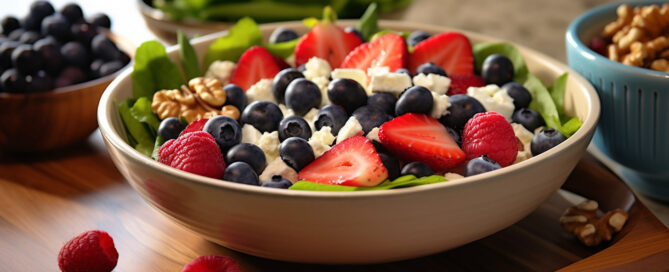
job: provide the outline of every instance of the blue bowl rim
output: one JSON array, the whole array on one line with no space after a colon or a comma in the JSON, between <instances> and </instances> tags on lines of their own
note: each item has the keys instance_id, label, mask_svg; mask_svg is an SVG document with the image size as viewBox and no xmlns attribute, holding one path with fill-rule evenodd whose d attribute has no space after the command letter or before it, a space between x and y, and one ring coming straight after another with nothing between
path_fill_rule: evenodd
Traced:
<instances>
[{"instance_id":1,"label":"blue bowl rim","mask_svg":"<svg viewBox=\"0 0 669 272\"><path fill-rule=\"evenodd\" d=\"M669 79L669 73L623 64L619 62L610 60L610 59L592 50L579 39L579 31L585 29L589 23L592 23L592 19L602 17L611 14L615 15L617 7L622 4L628 4L632 6L637 6L669 3L669 1L640 1L631 3L625 2L619 2L606 4L593 8L577 17L568 27L566 35L567 44L579 51L579 53L584 57L596 61L608 62L614 68L626 73L633 73L639 76Z\"/></svg>"}]
</instances>

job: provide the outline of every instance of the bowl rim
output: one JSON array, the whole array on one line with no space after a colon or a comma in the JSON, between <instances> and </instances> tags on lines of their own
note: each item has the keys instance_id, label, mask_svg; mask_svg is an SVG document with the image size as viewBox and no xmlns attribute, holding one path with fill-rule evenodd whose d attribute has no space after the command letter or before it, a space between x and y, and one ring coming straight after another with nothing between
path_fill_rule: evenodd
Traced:
<instances>
[{"instance_id":1,"label":"bowl rim","mask_svg":"<svg viewBox=\"0 0 669 272\"><path fill-rule=\"evenodd\" d=\"M118 150L128 159L142 165L164 173L182 182L193 182L201 185L220 189L236 191L240 193L277 197L308 198L318 199L359 198L390 196L401 196L419 193L428 190L474 186L479 186L487 182L494 182L498 177L510 175L524 167L530 167L555 157L561 152L568 149L588 135L589 131L594 131L600 112L600 106L599 99L594 88L588 81L575 71L566 65L541 53L509 41L504 41L517 47L526 58L529 54L543 63L542 65L552 66L569 73L571 78L584 87L586 101L590 109L580 129L560 145L530 159L490 172L468 177L438 183L391 190L345 192L288 190L246 185L198 175L170 167L148 157L131 147L113 128L107 113L113 114L116 110L115 103L111 98L113 91L117 89L122 80L130 76L133 68L126 69L110 84L102 95L98 108L98 121L101 134L107 144ZM471 39L494 41L503 41L492 37L463 30L432 25L391 20L380 20L378 24L389 28L412 29L420 29L430 32L437 33L449 31L459 31ZM290 21L260 25L261 30L273 29L279 25L293 27L302 25L302 21ZM227 30L196 38L190 41L194 44L203 43L217 38L226 34ZM355 24L358 20L339 20L338 25ZM174 45L167 48L168 54L178 50L178 45Z\"/></svg>"},{"instance_id":2,"label":"bowl rim","mask_svg":"<svg viewBox=\"0 0 669 272\"><path fill-rule=\"evenodd\" d=\"M587 11L579 16L571 22L567 29L566 36L567 44L579 51L582 56L593 61L598 61L606 63L617 70L623 73L632 73L638 76L648 76L658 78L664 78L669 79L669 73L650 69L623 64L612 60L590 49L579 37L580 33L587 29L588 24L596 23L604 17L616 16L616 10L620 5L625 4L632 6L637 6L659 4L665 4L669 3L665 1L640 1L638 2L618 2L601 5Z\"/></svg>"}]
</instances>

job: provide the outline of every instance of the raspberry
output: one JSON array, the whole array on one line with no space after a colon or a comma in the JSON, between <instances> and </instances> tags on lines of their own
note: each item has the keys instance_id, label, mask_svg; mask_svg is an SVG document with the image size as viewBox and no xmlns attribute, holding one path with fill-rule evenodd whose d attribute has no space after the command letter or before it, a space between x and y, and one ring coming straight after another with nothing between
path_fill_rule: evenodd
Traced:
<instances>
[{"instance_id":1,"label":"raspberry","mask_svg":"<svg viewBox=\"0 0 669 272\"><path fill-rule=\"evenodd\" d=\"M470 160L487 154L489 158L497 162L503 167L510 165L515 161L517 154L517 141L513 129L504 116L495 112L487 112L474 115L466 124L462 134L462 146L463 150L467 155L467 159Z\"/></svg>"},{"instance_id":2,"label":"raspberry","mask_svg":"<svg viewBox=\"0 0 669 272\"><path fill-rule=\"evenodd\" d=\"M92 230L83 233L67 242L61 249L58 258L58 264L62 272L75 272L79 271L94 272L105 272L112 271L117 264L118 254L116 250L112 239L107 232L99 230Z\"/></svg>"},{"instance_id":3,"label":"raspberry","mask_svg":"<svg viewBox=\"0 0 669 272\"><path fill-rule=\"evenodd\" d=\"M453 74L455 75L449 75L451 82L447 95L451 96L457 94L467 94L467 87L481 87L485 86L485 82L477 75L468 75L464 74L460 75Z\"/></svg>"},{"instance_id":4,"label":"raspberry","mask_svg":"<svg viewBox=\"0 0 669 272\"><path fill-rule=\"evenodd\" d=\"M189 132L202 131L204 127L208 120L207 118L203 118L192 122L183 130L179 136L184 135Z\"/></svg>"},{"instance_id":5,"label":"raspberry","mask_svg":"<svg viewBox=\"0 0 669 272\"><path fill-rule=\"evenodd\" d=\"M175 140L170 140L163 144L159 150L159 162L181 170L196 174L219 179L222 177L225 169L225 163L221 152L213 137L205 131L197 131L183 134Z\"/></svg>"},{"instance_id":6,"label":"raspberry","mask_svg":"<svg viewBox=\"0 0 669 272\"><path fill-rule=\"evenodd\" d=\"M183 268L182 272L241 272L241 270L236 262L231 257L221 256L212 255L210 256L202 256L197 258Z\"/></svg>"}]
</instances>

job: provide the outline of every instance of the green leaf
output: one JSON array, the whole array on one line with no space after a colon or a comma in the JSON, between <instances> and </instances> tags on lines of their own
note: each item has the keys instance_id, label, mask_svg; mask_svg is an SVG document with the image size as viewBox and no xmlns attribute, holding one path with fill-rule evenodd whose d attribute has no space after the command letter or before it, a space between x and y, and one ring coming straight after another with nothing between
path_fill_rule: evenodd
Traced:
<instances>
[{"instance_id":1,"label":"green leaf","mask_svg":"<svg viewBox=\"0 0 669 272\"><path fill-rule=\"evenodd\" d=\"M555 104L549 92L538 77L528 73L527 79L523 85L530 93L532 96L532 100L529 106L529 108L538 112L543 118L548 127L560 130L561 125L558 112Z\"/></svg>"},{"instance_id":2,"label":"green leaf","mask_svg":"<svg viewBox=\"0 0 669 272\"><path fill-rule=\"evenodd\" d=\"M566 72L563 74L554 81L552 86L548 87L548 91L549 91L553 100L558 111L559 116L565 116L564 107L564 103L566 86L568 74Z\"/></svg>"},{"instance_id":3,"label":"green leaf","mask_svg":"<svg viewBox=\"0 0 669 272\"><path fill-rule=\"evenodd\" d=\"M582 126L582 122L576 117L572 117L572 118L562 125L560 132L566 136L566 137L570 137Z\"/></svg>"},{"instance_id":4,"label":"green leaf","mask_svg":"<svg viewBox=\"0 0 669 272\"><path fill-rule=\"evenodd\" d=\"M151 156L151 158L157 161L159 160L158 153L160 148L164 143L165 141L162 136L157 136L154 145L153 150Z\"/></svg>"},{"instance_id":5,"label":"green leaf","mask_svg":"<svg viewBox=\"0 0 669 272\"><path fill-rule=\"evenodd\" d=\"M156 41L148 41L143 43L136 49L134 69L132 73L133 85L133 94L135 98L146 97L152 99L154 93L159 90L164 89L178 89L184 82L183 77L179 71L178 67L167 57L165 49L163 45Z\"/></svg>"},{"instance_id":6,"label":"green leaf","mask_svg":"<svg viewBox=\"0 0 669 272\"><path fill-rule=\"evenodd\" d=\"M317 18L313 17L307 17L309 18L304 18L302 21L304 25L310 28L312 28L320 21Z\"/></svg>"},{"instance_id":7,"label":"green leaf","mask_svg":"<svg viewBox=\"0 0 669 272\"><path fill-rule=\"evenodd\" d=\"M447 181L444 177L439 175L435 175L426 177L418 178L412 175L408 175L397 178L393 181L387 180L376 186L370 187L359 187L327 184L323 184L307 181L299 181L292 185L289 189L294 190L319 191L358 191L381 190L409 187Z\"/></svg>"},{"instance_id":8,"label":"green leaf","mask_svg":"<svg viewBox=\"0 0 669 272\"><path fill-rule=\"evenodd\" d=\"M333 23L337 21L337 15L335 11L329 6L326 6L323 10L323 14L322 21L324 22L328 22Z\"/></svg>"},{"instance_id":9,"label":"green leaf","mask_svg":"<svg viewBox=\"0 0 669 272\"><path fill-rule=\"evenodd\" d=\"M362 34L365 40L370 40L369 38L378 31L379 27L378 26L378 11L376 3L371 3L368 7L365 12L360 19L357 28Z\"/></svg>"},{"instance_id":10,"label":"green leaf","mask_svg":"<svg viewBox=\"0 0 669 272\"><path fill-rule=\"evenodd\" d=\"M129 98L117 105L118 110L122 120L129 133L136 142L134 148L147 156L151 156L153 150L154 142L154 138L149 129L141 122L133 117L130 110L133 99Z\"/></svg>"},{"instance_id":11,"label":"green leaf","mask_svg":"<svg viewBox=\"0 0 669 272\"><path fill-rule=\"evenodd\" d=\"M228 34L222 37L218 38L215 42L211 44L206 53L204 58L205 70L214 60L228 60L236 62L246 49L254 45L260 45L262 42L262 34L254 20L248 17L244 17L228 30Z\"/></svg>"},{"instance_id":12,"label":"green leaf","mask_svg":"<svg viewBox=\"0 0 669 272\"><path fill-rule=\"evenodd\" d=\"M514 68L514 81L519 82L525 82L526 78L529 73L529 71L521 54L516 47L511 44L502 42L486 42L484 43L478 43L473 45L473 51L475 62L475 67L478 74L480 73L483 62L487 56L494 54L501 54L507 56L512 61Z\"/></svg>"},{"instance_id":13,"label":"green leaf","mask_svg":"<svg viewBox=\"0 0 669 272\"><path fill-rule=\"evenodd\" d=\"M280 57L285 59L286 58L293 54L296 46L300 39L299 38L294 40L273 44L267 43L262 45L272 54L272 55Z\"/></svg>"},{"instance_id":14,"label":"green leaf","mask_svg":"<svg viewBox=\"0 0 669 272\"><path fill-rule=\"evenodd\" d=\"M179 47L179 55L181 62L181 64L187 80L198 77L202 76L202 73L200 69L198 58L194 49L190 43L187 36L181 31L177 31L177 36Z\"/></svg>"},{"instance_id":15,"label":"green leaf","mask_svg":"<svg viewBox=\"0 0 669 272\"><path fill-rule=\"evenodd\" d=\"M151 129L152 135L156 135L158 128L160 124L160 120L158 118L154 113L151 107L151 101L146 97L142 97L137 99L133 106L129 109L130 113L134 119L141 122L146 124Z\"/></svg>"}]
</instances>

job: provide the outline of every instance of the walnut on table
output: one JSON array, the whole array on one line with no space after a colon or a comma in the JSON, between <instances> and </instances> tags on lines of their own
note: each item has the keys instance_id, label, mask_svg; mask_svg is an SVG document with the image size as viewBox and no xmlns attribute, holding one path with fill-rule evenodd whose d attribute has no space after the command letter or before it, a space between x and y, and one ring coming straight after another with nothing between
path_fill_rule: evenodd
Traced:
<instances>
[{"instance_id":1,"label":"walnut on table","mask_svg":"<svg viewBox=\"0 0 669 272\"><path fill-rule=\"evenodd\" d=\"M628 214L624 211L620 209L616 209L608 212L600 218L597 217L598 203L593 200L589 200L567 209L560 218L560 223L565 230L573 234L582 242L588 246L594 246L598 245L604 241L610 241L613 234L620 231L628 219Z\"/></svg>"}]
</instances>

